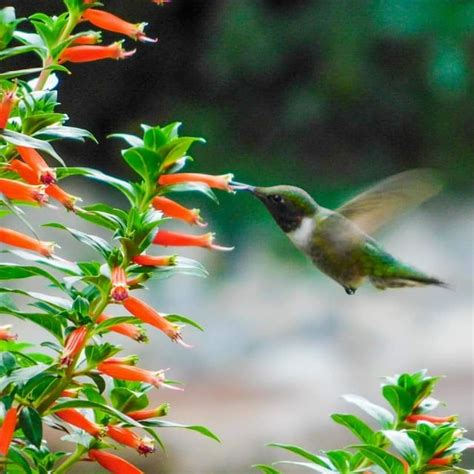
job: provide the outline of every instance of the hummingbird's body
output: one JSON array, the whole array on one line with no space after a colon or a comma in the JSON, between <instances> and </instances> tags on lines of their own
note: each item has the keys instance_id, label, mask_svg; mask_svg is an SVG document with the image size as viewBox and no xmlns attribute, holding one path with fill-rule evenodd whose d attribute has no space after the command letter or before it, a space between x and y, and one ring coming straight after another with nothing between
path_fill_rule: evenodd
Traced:
<instances>
[{"instance_id":1,"label":"hummingbird's body","mask_svg":"<svg viewBox=\"0 0 474 474\"><path fill-rule=\"evenodd\" d=\"M443 285L441 281L427 275L408 265L403 263L388 253L365 230L374 231L401 209L400 195L403 195L403 207L420 202L433 194L439 187L425 172L413 171L392 177L354 199L336 211L329 210L318 205L304 190L291 186L255 187L250 189L266 206L276 221L297 248L309 256L319 269L343 286L348 294L353 294L367 277L374 286L380 289L434 284Z\"/></svg>"}]
</instances>

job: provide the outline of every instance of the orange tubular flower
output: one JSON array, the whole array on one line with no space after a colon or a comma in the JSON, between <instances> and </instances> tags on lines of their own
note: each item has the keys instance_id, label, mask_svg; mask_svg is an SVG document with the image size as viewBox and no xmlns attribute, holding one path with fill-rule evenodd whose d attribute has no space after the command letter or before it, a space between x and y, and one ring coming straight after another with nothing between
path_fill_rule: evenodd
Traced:
<instances>
[{"instance_id":1,"label":"orange tubular flower","mask_svg":"<svg viewBox=\"0 0 474 474\"><path fill-rule=\"evenodd\" d=\"M170 322L147 304L134 296L129 296L123 303L124 307L134 316L142 321L155 327L163 332L172 340L179 343L187 348L189 346L182 341L182 339L179 326Z\"/></svg>"},{"instance_id":2,"label":"orange tubular flower","mask_svg":"<svg viewBox=\"0 0 474 474\"><path fill-rule=\"evenodd\" d=\"M40 178L39 173L26 163L20 160L14 159L9 163L7 168L15 172L25 181L30 184L40 184ZM75 202L81 199L68 193L61 188L56 184L50 184L45 189L45 193L62 204L67 210L75 211Z\"/></svg>"},{"instance_id":3,"label":"orange tubular flower","mask_svg":"<svg viewBox=\"0 0 474 474\"><path fill-rule=\"evenodd\" d=\"M176 265L176 261L177 257L175 256L151 256L143 254L133 257L133 263L144 266L172 266Z\"/></svg>"},{"instance_id":4,"label":"orange tubular flower","mask_svg":"<svg viewBox=\"0 0 474 474\"><path fill-rule=\"evenodd\" d=\"M75 203L81 199L68 193L56 184L52 184L47 186L45 190L46 194L61 203L66 209L71 211L75 211Z\"/></svg>"},{"instance_id":5,"label":"orange tubular flower","mask_svg":"<svg viewBox=\"0 0 474 474\"><path fill-rule=\"evenodd\" d=\"M79 394L80 390L81 389L66 389L62 391L60 395L61 397L70 398L77 398Z\"/></svg>"},{"instance_id":6,"label":"orange tubular flower","mask_svg":"<svg viewBox=\"0 0 474 474\"><path fill-rule=\"evenodd\" d=\"M71 45L95 45L101 42L101 32L97 31L93 31L86 34L82 34L82 35L77 37L72 41Z\"/></svg>"},{"instance_id":7,"label":"orange tubular flower","mask_svg":"<svg viewBox=\"0 0 474 474\"><path fill-rule=\"evenodd\" d=\"M106 429L107 431L107 435L115 441L119 443L130 447L137 450L138 453L146 455L154 452L155 450L152 439L147 437L142 438L135 433L131 430L127 428L114 425L108 425Z\"/></svg>"},{"instance_id":8,"label":"orange tubular flower","mask_svg":"<svg viewBox=\"0 0 474 474\"><path fill-rule=\"evenodd\" d=\"M208 226L200 217L198 209L193 209L191 210L165 197L157 196L152 200L152 204L154 208L162 212L165 216L170 217L177 219L182 220L192 225L197 225L203 227Z\"/></svg>"},{"instance_id":9,"label":"orange tubular flower","mask_svg":"<svg viewBox=\"0 0 474 474\"><path fill-rule=\"evenodd\" d=\"M182 390L176 387L167 385L165 382L164 371L159 371L155 372L133 366L116 363L108 363L104 361L97 366L97 369L104 374L116 379L131 381L136 381L150 384L158 388L161 386L178 390Z\"/></svg>"},{"instance_id":10,"label":"orange tubular flower","mask_svg":"<svg viewBox=\"0 0 474 474\"><path fill-rule=\"evenodd\" d=\"M47 196L45 195L44 186L26 184L18 181L0 178L0 192L10 199L32 202L32 203L36 202L41 205L47 202Z\"/></svg>"},{"instance_id":11,"label":"orange tubular flower","mask_svg":"<svg viewBox=\"0 0 474 474\"><path fill-rule=\"evenodd\" d=\"M176 173L174 174L164 174L160 176L158 183L163 186L172 185L182 183L193 182L205 184L212 188L223 190L231 192L233 191L229 183L233 178L233 174L227 174L218 176L196 173Z\"/></svg>"},{"instance_id":12,"label":"orange tubular flower","mask_svg":"<svg viewBox=\"0 0 474 474\"><path fill-rule=\"evenodd\" d=\"M33 148L25 147L21 146L17 146L17 150L24 162L26 162L33 170L39 174L41 182L46 185L53 184L56 180L56 174L54 170L50 168L46 162L41 156L38 151Z\"/></svg>"},{"instance_id":13,"label":"orange tubular flower","mask_svg":"<svg viewBox=\"0 0 474 474\"><path fill-rule=\"evenodd\" d=\"M78 63L95 61L107 59L124 59L133 55L136 50L129 51L125 51L122 46L121 42L115 42L115 43L105 46L84 45L68 47L62 53L60 59L60 63L69 62Z\"/></svg>"},{"instance_id":14,"label":"orange tubular flower","mask_svg":"<svg viewBox=\"0 0 474 474\"><path fill-rule=\"evenodd\" d=\"M148 419L158 417L167 416L169 409L169 403L165 403L155 408L140 410L127 413L127 416L137 421L147 420Z\"/></svg>"},{"instance_id":15,"label":"orange tubular flower","mask_svg":"<svg viewBox=\"0 0 474 474\"><path fill-rule=\"evenodd\" d=\"M17 100L15 93L15 89L4 93L1 101L0 102L0 128L5 128L7 124L11 111L15 104Z\"/></svg>"},{"instance_id":16,"label":"orange tubular flower","mask_svg":"<svg viewBox=\"0 0 474 474\"><path fill-rule=\"evenodd\" d=\"M457 417L454 415L443 417L435 416L420 414L416 415L409 415L405 421L409 423L416 423L419 421L426 421L435 424L450 423L456 421Z\"/></svg>"},{"instance_id":17,"label":"orange tubular flower","mask_svg":"<svg viewBox=\"0 0 474 474\"><path fill-rule=\"evenodd\" d=\"M7 228L0 228L0 242L13 246L33 251L38 253L44 256L49 257L53 255L54 248L55 244L51 242L40 241L26 235Z\"/></svg>"},{"instance_id":18,"label":"orange tubular flower","mask_svg":"<svg viewBox=\"0 0 474 474\"><path fill-rule=\"evenodd\" d=\"M193 235L169 231L160 229L153 239L154 244L165 246L189 246L207 248L212 250L229 251L233 250L233 247L225 247L213 244L215 234L210 232L202 235Z\"/></svg>"},{"instance_id":19,"label":"orange tubular flower","mask_svg":"<svg viewBox=\"0 0 474 474\"><path fill-rule=\"evenodd\" d=\"M105 428L92 421L85 417L82 413L75 409L64 409L56 412L55 413L60 419L72 425L85 431L92 436L99 438L105 436Z\"/></svg>"},{"instance_id":20,"label":"orange tubular flower","mask_svg":"<svg viewBox=\"0 0 474 474\"><path fill-rule=\"evenodd\" d=\"M111 357L103 361L103 363L110 364L119 364L133 366L137 363L139 359L138 356L134 355L128 355L130 356L122 357Z\"/></svg>"},{"instance_id":21,"label":"orange tubular flower","mask_svg":"<svg viewBox=\"0 0 474 474\"><path fill-rule=\"evenodd\" d=\"M0 340L5 341L17 340L17 335L10 332L11 328L11 325L2 325L4 326L0 326Z\"/></svg>"},{"instance_id":22,"label":"orange tubular flower","mask_svg":"<svg viewBox=\"0 0 474 474\"><path fill-rule=\"evenodd\" d=\"M427 462L430 465L449 466L453 464L455 461L455 457L452 455L442 458L434 458Z\"/></svg>"},{"instance_id":23,"label":"orange tubular flower","mask_svg":"<svg viewBox=\"0 0 474 474\"><path fill-rule=\"evenodd\" d=\"M108 328L109 331L118 333L133 339L138 342L147 342L147 337L145 333L142 329L135 325L127 323L119 323ZM99 323L107 320L109 317L103 314L97 318L96 322Z\"/></svg>"},{"instance_id":24,"label":"orange tubular flower","mask_svg":"<svg viewBox=\"0 0 474 474\"><path fill-rule=\"evenodd\" d=\"M95 26L109 31L125 35L137 41L148 42L155 42L158 40L147 37L143 31L147 23L140 23L134 24L126 21L115 15L105 11L89 8L83 13L82 17L87 20Z\"/></svg>"},{"instance_id":25,"label":"orange tubular flower","mask_svg":"<svg viewBox=\"0 0 474 474\"><path fill-rule=\"evenodd\" d=\"M5 456L7 455L10 445L12 441L17 422L17 408L11 407L7 412L2 425L0 429L0 455Z\"/></svg>"},{"instance_id":26,"label":"orange tubular flower","mask_svg":"<svg viewBox=\"0 0 474 474\"><path fill-rule=\"evenodd\" d=\"M69 366L77 355L81 352L87 340L88 330L86 326L81 326L70 333L67 338L66 343L61 356L60 362L62 366Z\"/></svg>"},{"instance_id":27,"label":"orange tubular flower","mask_svg":"<svg viewBox=\"0 0 474 474\"><path fill-rule=\"evenodd\" d=\"M114 474L145 474L144 472L122 458L114 454L100 450L93 449L89 451L89 458L98 463L105 469Z\"/></svg>"},{"instance_id":28,"label":"orange tubular flower","mask_svg":"<svg viewBox=\"0 0 474 474\"><path fill-rule=\"evenodd\" d=\"M121 302L127 299L129 295L126 274L123 268L119 267L114 267L112 270L112 274L111 278L112 284L111 295L112 299L116 302Z\"/></svg>"},{"instance_id":29,"label":"orange tubular flower","mask_svg":"<svg viewBox=\"0 0 474 474\"><path fill-rule=\"evenodd\" d=\"M15 172L26 182L30 184L40 184L40 178L39 173L32 168L26 163L18 159L14 159L7 165L7 169Z\"/></svg>"}]
</instances>

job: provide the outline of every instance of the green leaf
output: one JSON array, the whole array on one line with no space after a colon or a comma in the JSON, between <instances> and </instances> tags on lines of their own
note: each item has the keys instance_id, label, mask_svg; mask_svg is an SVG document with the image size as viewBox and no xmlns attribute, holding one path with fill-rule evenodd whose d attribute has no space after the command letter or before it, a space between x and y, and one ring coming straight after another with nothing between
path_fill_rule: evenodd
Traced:
<instances>
[{"instance_id":1,"label":"green leaf","mask_svg":"<svg viewBox=\"0 0 474 474\"><path fill-rule=\"evenodd\" d=\"M190 183L181 183L169 186L164 187L166 193L173 192L198 192L203 194L208 197L216 203L219 203L217 197L210 187L203 183L188 182Z\"/></svg>"},{"instance_id":2,"label":"green leaf","mask_svg":"<svg viewBox=\"0 0 474 474\"><path fill-rule=\"evenodd\" d=\"M142 139L136 136L128 134L122 133L117 133L109 135L108 136L107 138L119 138L124 140L128 144L133 147L143 147L144 143Z\"/></svg>"},{"instance_id":3,"label":"green leaf","mask_svg":"<svg viewBox=\"0 0 474 474\"><path fill-rule=\"evenodd\" d=\"M251 467L259 470L263 473L266 474L281 474L281 471L280 471L269 465L259 464L256 464L251 466Z\"/></svg>"},{"instance_id":4,"label":"green leaf","mask_svg":"<svg viewBox=\"0 0 474 474\"><path fill-rule=\"evenodd\" d=\"M39 448L41 444L43 434L42 425L42 419L38 412L34 408L30 407L23 407L20 413L19 420L20 426L26 438L35 446Z\"/></svg>"},{"instance_id":5,"label":"green leaf","mask_svg":"<svg viewBox=\"0 0 474 474\"><path fill-rule=\"evenodd\" d=\"M198 425L189 425L181 424L169 421L159 420L154 420L152 421L143 422L143 426L147 426L165 428L182 428L190 430L195 431L220 443L219 437L206 427Z\"/></svg>"},{"instance_id":6,"label":"green leaf","mask_svg":"<svg viewBox=\"0 0 474 474\"><path fill-rule=\"evenodd\" d=\"M119 229L123 229L124 225L123 221L115 215L107 213L102 211L98 211L90 210L82 208L78 208L75 213L80 217L85 220L101 226L113 231L117 231Z\"/></svg>"},{"instance_id":7,"label":"green leaf","mask_svg":"<svg viewBox=\"0 0 474 474\"><path fill-rule=\"evenodd\" d=\"M112 251L112 247L105 240L100 237L90 234L71 228L59 223L49 223L42 226L62 229L68 231L75 239L99 252L106 260Z\"/></svg>"},{"instance_id":8,"label":"green leaf","mask_svg":"<svg viewBox=\"0 0 474 474\"><path fill-rule=\"evenodd\" d=\"M389 411L384 408L374 404L370 402L364 398L357 395L348 394L343 396L343 399L350 403L353 403L369 415L378 421L384 429L390 429L395 421L393 415Z\"/></svg>"},{"instance_id":9,"label":"green leaf","mask_svg":"<svg viewBox=\"0 0 474 474\"><path fill-rule=\"evenodd\" d=\"M159 169L162 159L159 153L142 147L133 147L126 150L122 151L122 155L127 164L144 179L149 182L155 181L159 173Z\"/></svg>"},{"instance_id":10,"label":"green leaf","mask_svg":"<svg viewBox=\"0 0 474 474\"><path fill-rule=\"evenodd\" d=\"M279 461L273 464L285 464L304 467L311 470L324 474L338 472L336 471L331 469L325 468L322 466L317 465L305 462L289 461Z\"/></svg>"},{"instance_id":11,"label":"green leaf","mask_svg":"<svg viewBox=\"0 0 474 474\"><path fill-rule=\"evenodd\" d=\"M181 323L189 325L194 327L201 331L204 331L204 328L192 319L180 315L174 314L165 314L167 315L162 315L169 321L175 323Z\"/></svg>"},{"instance_id":12,"label":"green leaf","mask_svg":"<svg viewBox=\"0 0 474 474\"><path fill-rule=\"evenodd\" d=\"M97 364L110 357L116 354L121 350L120 347L115 346L109 343L102 344L96 344L90 345L85 348L85 353L88 364L95 367Z\"/></svg>"},{"instance_id":13,"label":"green leaf","mask_svg":"<svg viewBox=\"0 0 474 474\"><path fill-rule=\"evenodd\" d=\"M96 409L108 414L129 425L137 427L141 427L141 424L112 407L99 403L88 400L69 400L67 401L58 403L50 408L50 412L55 412L63 409L70 408L87 408Z\"/></svg>"},{"instance_id":14,"label":"green leaf","mask_svg":"<svg viewBox=\"0 0 474 474\"><path fill-rule=\"evenodd\" d=\"M114 187L127 197L130 202L134 204L136 192L132 184L101 172L90 168L74 167L68 167L66 168L60 168L56 170L58 179L62 179L71 176L84 176L109 185Z\"/></svg>"},{"instance_id":15,"label":"green leaf","mask_svg":"<svg viewBox=\"0 0 474 474\"><path fill-rule=\"evenodd\" d=\"M351 454L345 451L341 450L331 450L325 452L326 455L338 472L342 474L350 474L350 464Z\"/></svg>"},{"instance_id":16,"label":"green leaf","mask_svg":"<svg viewBox=\"0 0 474 474\"><path fill-rule=\"evenodd\" d=\"M144 134L144 146L149 149L154 151L158 151L158 149L167 143L167 138L159 126L157 127L153 127L146 130Z\"/></svg>"},{"instance_id":17,"label":"green leaf","mask_svg":"<svg viewBox=\"0 0 474 474\"><path fill-rule=\"evenodd\" d=\"M395 448L409 464L414 464L418 458L417 451L415 444L411 438L404 432L393 430L383 430L382 432L391 442Z\"/></svg>"},{"instance_id":18,"label":"green leaf","mask_svg":"<svg viewBox=\"0 0 474 474\"><path fill-rule=\"evenodd\" d=\"M31 378L49 369L51 366L44 364L38 364L35 366L20 368L15 370L7 377L0 377L0 390L4 390L7 386L11 384L16 385L23 385L27 383Z\"/></svg>"},{"instance_id":19,"label":"green leaf","mask_svg":"<svg viewBox=\"0 0 474 474\"><path fill-rule=\"evenodd\" d=\"M390 404L394 410L397 415L397 420L404 420L412 411L414 407L413 404L414 400L410 396L402 387L394 385L386 385L382 387L382 393L384 397Z\"/></svg>"},{"instance_id":20,"label":"green leaf","mask_svg":"<svg viewBox=\"0 0 474 474\"><path fill-rule=\"evenodd\" d=\"M20 451L16 446L12 444L9 449L8 454L8 459L21 469L24 474L33 474L33 473L29 465L27 460L25 459L25 455L24 450Z\"/></svg>"},{"instance_id":21,"label":"green leaf","mask_svg":"<svg viewBox=\"0 0 474 474\"><path fill-rule=\"evenodd\" d=\"M385 473L390 474L404 474L404 469L403 465L400 460L391 454L378 447L365 445L366 446L357 446L358 450L375 464L383 469Z\"/></svg>"},{"instance_id":22,"label":"green leaf","mask_svg":"<svg viewBox=\"0 0 474 474\"><path fill-rule=\"evenodd\" d=\"M6 252L10 253L19 257L25 260L31 261L42 264L49 267L62 271L70 275L82 275L82 272L78 265L73 262L68 261L61 258L53 257L49 258L45 257L32 253L20 250L7 250Z\"/></svg>"},{"instance_id":23,"label":"green leaf","mask_svg":"<svg viewBox=\"0 0 474 474\"><path fill-rule=\"evenodd\" d=\"M96 139L92 133L87 130L75 127L61 125L59 126L49 126L45 128L40 129L34 133L34 137L39 139L48 141L60 139L71 139L78 140L83 142L86 138L98 143Z\"/></svg>"},{"instance_id":24,"label":"green leaf","mask_svg":"<svg viewBox=\"0 0 474 474\"><path fill-rule=\"evenodd\" d=\"M3 377L3 375L7 375L7 376L15 369L17 365L15 357L9 352L2 352L4 353L0 353L0 373Z\"/></svg>"},{"instance_id":25,"label":"green leaf","mask_svg":"<svg viewBox=\"0 0 474 474\"><path fill-rule=\"evenodd\" d=\"M58 161L65 167L65 163L48 142L34 138L30 136L26 135L7 129L0 130L0 135L5 141L14 145L28 147L36 149L43 151L47 153Z\"/></svg>"},{"instance_id":26,"label":"green leaf","mask_svg":"<svg viewBox=\"0 0 474 474\"><path fill-rule=\"evenodd\" d=\"M57 288L62 288L63 284L48 272L40 268L32 266L25 266L13 263L0 263L0 280L4 280L21 279L28 278L36 276L41 276L46 278L52 282Z\"/></svg>"},{"instance_id":27,"label":"green leaf","mask_svg":"<svg viewBox=\"0 0 474 474\"><path fill-rule=\"evenodd\" d=\"M322 457L314 454L298 446L285 444L275 443L271 443L267 445L271 447L276 447L284 449L294 453L316 464L325 468L330 469L331 467Z\"/></svg>"},{"instance_id":28,"label":"green leaf","mask_svg":"<svg viewBox=\"0 0 474 474\"><path fill-rule=\"evenodd\" d=\"M111 390L110 395L111 401L114 407L122 412L129 412L143 409L147 407L149 402L147 395L144 393L137 392L125 387L116 387Z\"/></svg>"},{"instance_id":29,"label":"green leaf","mask_svg":"<svg viewBox=\"0 0 474 474\"><path fill-rule=\"evenodd\" d=\"M357 437L363 442L367 444L371 444L374 436L374 431L370 427L357 417L353 415L347 414L333 414L331 417L335 422L344 426L347 428Z\"/></svg>"},{"instance_id":30,"label":"green leaf","mask_svg":"<svg viewBox=\"0 0 474 474\"><path fill-rule=\"evenodd\" d=\"M37 292L20 290L21 289L15 289L3 287L0 287L0 293L10 293L24 295L39 301L44 302L57 307L64 309L71 309L72 305L71 302L63 298Z\"/></svg>"}]
</instances>

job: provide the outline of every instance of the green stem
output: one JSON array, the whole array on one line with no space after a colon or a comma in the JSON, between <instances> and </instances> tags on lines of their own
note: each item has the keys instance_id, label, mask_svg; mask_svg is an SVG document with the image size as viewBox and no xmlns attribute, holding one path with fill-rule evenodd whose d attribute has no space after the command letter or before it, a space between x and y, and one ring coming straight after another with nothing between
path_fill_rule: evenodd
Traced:
<instances>
[{"instance_id":1,"label":"green stem","mask_svg":"<svg viewBox=\"0 0 474 474\"><path fill-rule=\"evenodd\" d=\"M68 457L65 461L54 470L55 474L58 474L67 472L71 466L78 462L83 455L85 453L86 449L85 447L81 445L77 445L76 449L72 455Z\"/></svg>"}]
</instances>

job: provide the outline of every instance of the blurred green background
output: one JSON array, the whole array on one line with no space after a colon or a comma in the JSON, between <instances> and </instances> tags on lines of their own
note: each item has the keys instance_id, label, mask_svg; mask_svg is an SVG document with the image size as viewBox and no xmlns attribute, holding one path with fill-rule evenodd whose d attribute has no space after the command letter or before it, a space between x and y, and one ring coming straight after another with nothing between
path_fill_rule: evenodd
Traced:
<instances>
[{"instance_id":1,"label":"blurred green background","mask_svg":"<svg viewBox=\"0 0 474 474\"><path fill-rule=\"evenodd\" d=\"M296 252L259 205L246 195L222 196L220 208L196 196L186 196L185 202L202 207L223 245L236 245L236 251L226 256L195 252L185 254L205 260L212 273L207 281L180 278L155 284L146 297L159 309L184 313L206 324L206 334L188 334L197 347L190 354L160 340L138 350L148 368L172 366L174 377L187 381L185 395L157 395L173 401L172 419L207 424L223 436L222 447L187 433L164 433L169 445L168 456L148 457L145 472L248 473L250 464L282 458L263 444L272 441L296 443L313 450L339 447L351 441L329 423L329 412L349 410L337 397L349 391L374 398L380 375L429 367L431 372L449 375L439 394L469 427L474 427L472 407L472 272L474 137L474 0L175 0L161 9L147 0L105 1L105 8L132 21L149 21L148 35L159 37L159 45L139 45L136 55L127 61L71 65L72 76L62 78L59 89L62 109L73 117L70 124L90 129L100 140L100 144L62 144L60 150L69 164L91 166L127 178L127 171L120 163L120 142L104 138L115 131L137 133L140 123L163 124L177 120L184 122L182 133L206 137L208 144L196 146L190 171L218 173L233 171L239 181L265 185L283 183L303 186L323 205L334 206L367 184L405 169L427 165L442 170L448 191L392 227L382 240L396 255L451 282L455 291L432 289L379 292L365 287L352 299ZM59 0L13 1L20 17L40 7L52 13L61 11ZM113 198L100 187L78 180L70 188L88 201Z\"/></svg>"}]
</instances>

